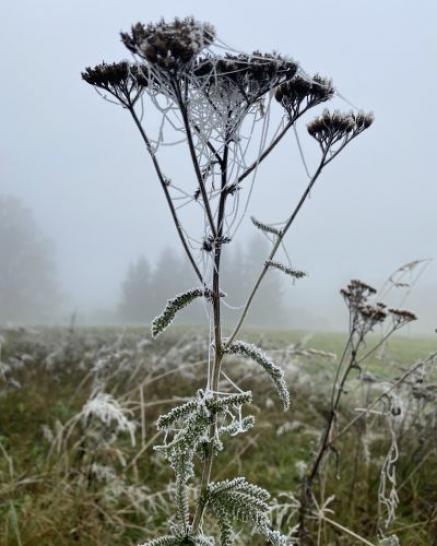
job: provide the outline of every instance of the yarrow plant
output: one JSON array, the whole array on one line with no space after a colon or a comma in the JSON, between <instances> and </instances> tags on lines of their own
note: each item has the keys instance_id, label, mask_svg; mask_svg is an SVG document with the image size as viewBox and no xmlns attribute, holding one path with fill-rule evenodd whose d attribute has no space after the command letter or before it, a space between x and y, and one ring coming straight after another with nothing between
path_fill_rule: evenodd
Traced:
<instances>
[{"instance_id":1,"label":"yarrow plant","mask_svg":"<svg viewBox=\"0 0 437 546\"><path fill-rule=\"evenodd\" d=\"M165 441L155 449L164 454L175 473L175 512L167 535L148 541L147 546L234 544L240 526L246 526L264 536L271 544L284 546L291 541L271 527L269 492L240 477L222 481L213 480L215 456L228 438L249 431L254 425L254 417L244 414L244 408L253 400L250 392L228 391L222 382L227 355L237 355L257 363L271 379L285 410L289 407L290 399L284 372L259 348L237 338L256 293L268 271L275 268L297 279L306 276L303 272L276 259L286 236L324 168L343 151L346 146L373 123L370 113L347 113L326 110L307 125L308 133L320 146L320 158L300 199L282 223L272 225L253 219L253 224L271 239L272 246L232 333L226 340L222 335L221 305L226 296L221 287L221 256L233 239L247 211L254 182L262 164L300 119L312 109L334 98L335 90L331 81L319 75L309 76L296 61L276 53L268 54L257 51L249 54L230 49L217 37L215 29L209 24L187 18L147 25L138 23L120 37L134 59L112 64L103 63L83 71L82 78L108 101L117 103L130 115L142 139L161 187L180 241L199 285L169 300L163 312L152 322L152 336L157 336L167 328L179 311L196 299L202 298L211 312L211 347L206 384L192 399L162 415L157 422ZM184 146L193 169L194 183L188 180L182 188L169 177L162 163L162 149L168 145ZM183 225L181 209L190 206L197 210L203 226L201 234L191 235ZM161 119L156 136L147 109L154 106ZM189 493L198 482L197 495L193 501ZM217 527L208 527L210 521L215 519ZM199 467L201 477L196 482L196 471ZM362 316L373 311L361 309Z\"/></svg>"}]
</instances>

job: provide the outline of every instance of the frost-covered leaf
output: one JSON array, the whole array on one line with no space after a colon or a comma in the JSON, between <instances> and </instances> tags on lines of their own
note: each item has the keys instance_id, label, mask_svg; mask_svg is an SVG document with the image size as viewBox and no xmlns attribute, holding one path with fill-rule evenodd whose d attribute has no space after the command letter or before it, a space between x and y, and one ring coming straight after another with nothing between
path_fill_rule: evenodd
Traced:
<instances>
[{"instance_id":1,"label":"frost-covered leaf","mask_svg":"<svg viewBox=\"0 0 437 546\"><path fill-rule=\"evenodd\" d=\"M222 546L232 546L234 531L232 525L235 522L250 524L260 533L264 535L273 546L286 546L288 540L280 533L271 529L270 519L268 515L270 507L268 502L270 495L265 489L250 483L243 477L232 478L218 482L212 482L208 487L207 505L217 519L220 529Z\"/></svg>"},{"instance_id":2,"label":"frost-covered leaf","mask_svg":"<svg viewBox=\"0 0 437 546\"><path fill-rule=\"evenodd\" d=\"M278 262L272 261L271 260L266 262L267 267L272 267L279 270L296 279L299 279L307 276L307 273L303 271L294 269L286 266Z\"/></svg>"},{"instance_id":3,"label":"frost-covered leaf","mask_svg":"<svg viewBox=\"0 0 437 546\"><path fill-rule=\"evenodd\" d=\"M250 218L255 227L256 227L262 231L265 232L276 235L277 236L281 236L281 231L272 226L263 223L259 221L254 217L253 216Z\"/></svg>"},{"instance_id":4,"label":"frost-covered leaf","mask_svg":"<svg viewBox=\"0 0 437 546\"><path fill-rule=\"evenodd\" d=\"M129 432L133 447L135 444L135 432L136 426L135 422L129 419L130 411L123 408L117 400L109 394L101 392L87 401L81 412L82 419L86 422L89 418L94 417L100 420L108 428L115 425L117 432Z\"/></svg>"},{"instance_id":5,"label":"frost-covered leaf","mask_svg":"<svg viewBox=\"0 0 437 546\"><path fill-rule=\"evenodd\" d=\"M290 398L288 388L285 379L283 370L279 367L258 347L243 341L235 341L230 346L226 345L225 348L226 353L240 355L244 357L250 358L262 366L264 370L268 373L275 385L278 394L282 401L285 411L290 406Z\"/></svg>"},{"instance_id":6,"label":"frost-covered leaf","mask_svg":"<svg viewBox=\"0 0 437 546\"><path fill-rule=\"evenodd\" d=\"M168 535L169 536L165 536L155 539L153 539L147 542L140 545L138 546L177 546L181 544L181 540L172 536Z\"/></svg>"},{"instance_id":7,"label":"frost-covered leaf","mask_svg":"<svg viewBox=\"0 0 437 546\"><path fill-rule=\"evenodd\" d=\"M199 288L195 288L176 296L175 298L168 300L167 304L163 312L152 321L152 337L156 337L164 331L171 323L174 319L178 311L182 309L198 298L204 296L209 295L209 292Z\"/></svg>"},{"instance_id":8,"label":"frost-covered leaf","mask_svg":"<svg viewBox=\"0 0 437 546\"><path fill-rule=\"evenodd\" d=\"M170 427L174 423L179 420L191 414L195 410L197 405L197 400L193 399L184 404L177 406L173 408L167 413L159 417L157 421L157 427L160 431Z\"/></svg>"}]
</instances>

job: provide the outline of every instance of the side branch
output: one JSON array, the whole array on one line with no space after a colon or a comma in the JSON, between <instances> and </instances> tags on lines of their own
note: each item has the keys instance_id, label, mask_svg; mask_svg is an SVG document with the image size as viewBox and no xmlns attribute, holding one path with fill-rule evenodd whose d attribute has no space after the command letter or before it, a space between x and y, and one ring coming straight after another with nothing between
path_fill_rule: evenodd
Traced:
<instances>
[{"instance_id":1,"label":"side branch","mask_svg":"<svg viewBox=\"0 0 437 546\"><path fill-rule=\"evenodd\" d=\"M174 87L179 107L181 112L185 130L187 135L187 140L191 158L194 168L205 209L212 234L215 238L217 234L209 200L206 190L198 159L196 155L188 114L186 106L183 101L179 87L176 83Z\"/></svg>"},{"instance_id":2,"label":"side branch","mask_svg":"<svg viewBox=\"0 0 437 546\"><path fill-rule=\"evenodd\" d=\"M297 119L291 118L282 130L261 155L239 176L236 183L238 184L241 182L254 171L257 167L273 150L282 139L288 131L293 125Z\"/></svg>"},{"instance_id":3,"label":"side branch","mask_svg":"<svg viewBox=\"0 0 437 546\"><path fill-rule=\"evenodd\" d=\"M277 238L270 254L251 292L245 305L239 320L232 334L229 338L226 344L228 347L234 341L244 322L251 304L262 281L269 268L269 262L273 259L283 240L286 234L290 228L310 193L312 188L320 175L325 165L326 153L322 157L322 158L318 167L301 197L297 205L287 221L287 222Z\"/></svg>"},{"instance_id":4,"label":"side branch","mask_svg":"<svg viewBox=\"0 0 437 546\"><path fill-rule=\"evenodd\" d=\"M159 180L161 184L168 205L182 245L198 279L204 286L204 281L199 269L194 259L184 234L168 189L168 184L164 175L163 174L155 153L136 113L133 104L128 104L128 109L142 137L152 161Z\"/></svg>"},{"instance_id":5,"label":"side branch","mask_svg":"<svg viewBox=\"0 0 437 546\"><path fill-rule=\"evenodd\" d=\"M283 138L289 130L298 120L302 116L310 109L310 106L307 106L291 117L282 130L270 144L263 153L259 156L257 160L252 163L240 176L237 181L237 185L241 182L258 167L258 166L273 150L279 143Z\"/></svg>"}]
</instances>

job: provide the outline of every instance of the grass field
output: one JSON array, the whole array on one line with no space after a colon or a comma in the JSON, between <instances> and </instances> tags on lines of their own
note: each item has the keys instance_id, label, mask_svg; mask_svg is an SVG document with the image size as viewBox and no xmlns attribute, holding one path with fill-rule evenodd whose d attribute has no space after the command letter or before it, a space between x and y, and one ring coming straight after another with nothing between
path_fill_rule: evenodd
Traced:
<instances>
[{"instance_id":1,"label":"grass field","mask_svg":"<svg viewBox=\"0 0 437 546\"><path fill-rule=\"evenodd\" d=\"M196 336L192 328L178 327L153 343L138 329L99 329L75 331L45 330L39 332L9 331L3 333L2 362L8 366L0 392L0 544L5 546L94 545L135 545L161 532L172 509L171 471L152 446L159 441L154 424L160 412L168 409L204 385L206 345L203 336ZM242 475L272 492L278 509L272 515L286 533L294 523L293 495L299 496L302 474L314 456L326 417L327 403L337 358L316 351L341 354L345 341L344 334L248 330L244 337L259 344L286 368L293 399L292 408L284 414L274 394L253 364L229 360L225 370L240 387L255 392L251 411L258 419L252 432L234 439L217 459L213 472L215 479ZM329 521L314 521L314 545L359 545L362 541L341 528L352 530L371 544L377 544L378 497L381 469L392 442L384 418L376 416L358 421L339 441L334 452L325 465L323 482L317 485L321 499L335 496L330 505ZM398 394L403 400L405 416L396 432L400 456L396 468L396 486L400 499L395 519L387 533L397 535L402 545L437 545L437 442L434 400L421 401L407 389ZM397 336L365 366L373 375L372 383L352 379L339 418L339 428L379 392L386 379L399 377L406 367L437 349L437 339ZM131 445L129 434L107 437L103 445L81 420L76 418L96 384L96 375L92 370L96 362L105 363L105 390L123 403L137 423L135 447ZM239 538L241 544L265 544L249 532ZM433 371L425 380L432 391ZM378 342L376 335L368 344Z\"/></svg>"}]
</instances>

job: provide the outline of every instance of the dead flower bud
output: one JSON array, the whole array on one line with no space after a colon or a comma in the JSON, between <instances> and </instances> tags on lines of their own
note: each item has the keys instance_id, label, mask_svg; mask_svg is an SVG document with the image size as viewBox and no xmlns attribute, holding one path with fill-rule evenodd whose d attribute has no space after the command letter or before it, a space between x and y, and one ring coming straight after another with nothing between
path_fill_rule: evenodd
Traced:
<instances>
[{"instance_id":1,"label":"dead flower bud","mask_svg":"<svg viewBox=\"0 0 437 546\"><path fill-rule=\"evenodd\" d=\"M417 316L413 313L407 310L397 309L389 309L389 313L390 313L393 319L396 326L400 326L413 321L417 320Z\"/></svg>"},{"instance_id":2,"label":"dead flower bud","mask_svg":"<svg viewBox=\"0 0 437 546\"><path fill-rule=\"evenodd\" d=\"M89 67L82 73L82 78L91 85L106 89L110 87L115 87L126 82L130 75L129 63L123 61L123 62L108 64L103 62L102 64L98 65L93 68Z\"/></svg>"},{"instance_id":3,"label":"dead flower bud","mask_svg":"<svg viewBox=\"0 0 437 546\"><path fill-rule=\"evenodd\" d=\"M356 307L356 306L364 304L369 296L376 294L376 289L369 285L357 279L352 279L348 285L345 289L341 289L340 292L348 304L348 306Z\"/></svg>"},{"instance_id":4,"label":"dead flower bud","mask_svg":"<svg viewBox=\"0 0 437 546\"><path fill-rule=\"evenodd\" d=\"M298 74L292 79L278 86L275 93L275 98L286 110L289 114L291 118L294 118L302 112L310 108L328 100L333 97L335 91L331 80L322 77L317 74L311 79L305 78Z\"/></svg>"},{"instance_id":5,"label":"dead flower bud","mask_svg":"<svg viewBox=\"0 0 437 546\"><path fill-rule=\"evenodd\" d=\"M243 54L233 55L228 53L223 57L206 56L198 59L192 73L202 81L202 86L208 94L212 92L215 97L235 93L238 99L250 105L257 103L263 95L280 84L288 81L294 77L298 68L297 64L293 61L275 53L270 54L255 51L251 54Z\"/></svg>"},{"instance_id":6,"label":"dead flower bud","mask_svg":"<svg viewBox=\"0 0 437 546\"><path fill-rule=\"evenodd\" d=\"M324 150L334 144L342 139L346 143L372 125L374 119L373 114L360 112L356 114L352 112L348 113L342 113L337 110L332 112L325 110L321 115L308 124L307 128L310 135L318 141Z\"/></svg>"},{"instance_id":7,"label":"dead flower bud","mask_svg":"<svg viewBox=\"0 0 437 546\"><path fill-rule=\"evenodd\" d=\"M118 99L122 101L128 99L135 101L140 94L143 88L147 87L148 83L148 75L147 68L137 65L131 65L125 61L109 64L104 62L92 68L88 66L82 74L82 79L94 87L102 89L110 93Z\"/></svg>"},{"instance_id":8,"label":"dead flower bud","mask_svg":"<svg viewBox=\"0 0 437 546\"><path fill-rule=\"evenodd\" d=\"M215 38L216 32L212 25L198 22L192 16L182 19L175 18L172 23L167 23L163 20L156 24L146 24L138 23L132 27L130 33L121 33L121 39L125 46L133 53L148 61L152 65L166 70L176 69L188 63L207 46L211 45Z\"/></svg>"}]
</instances>

